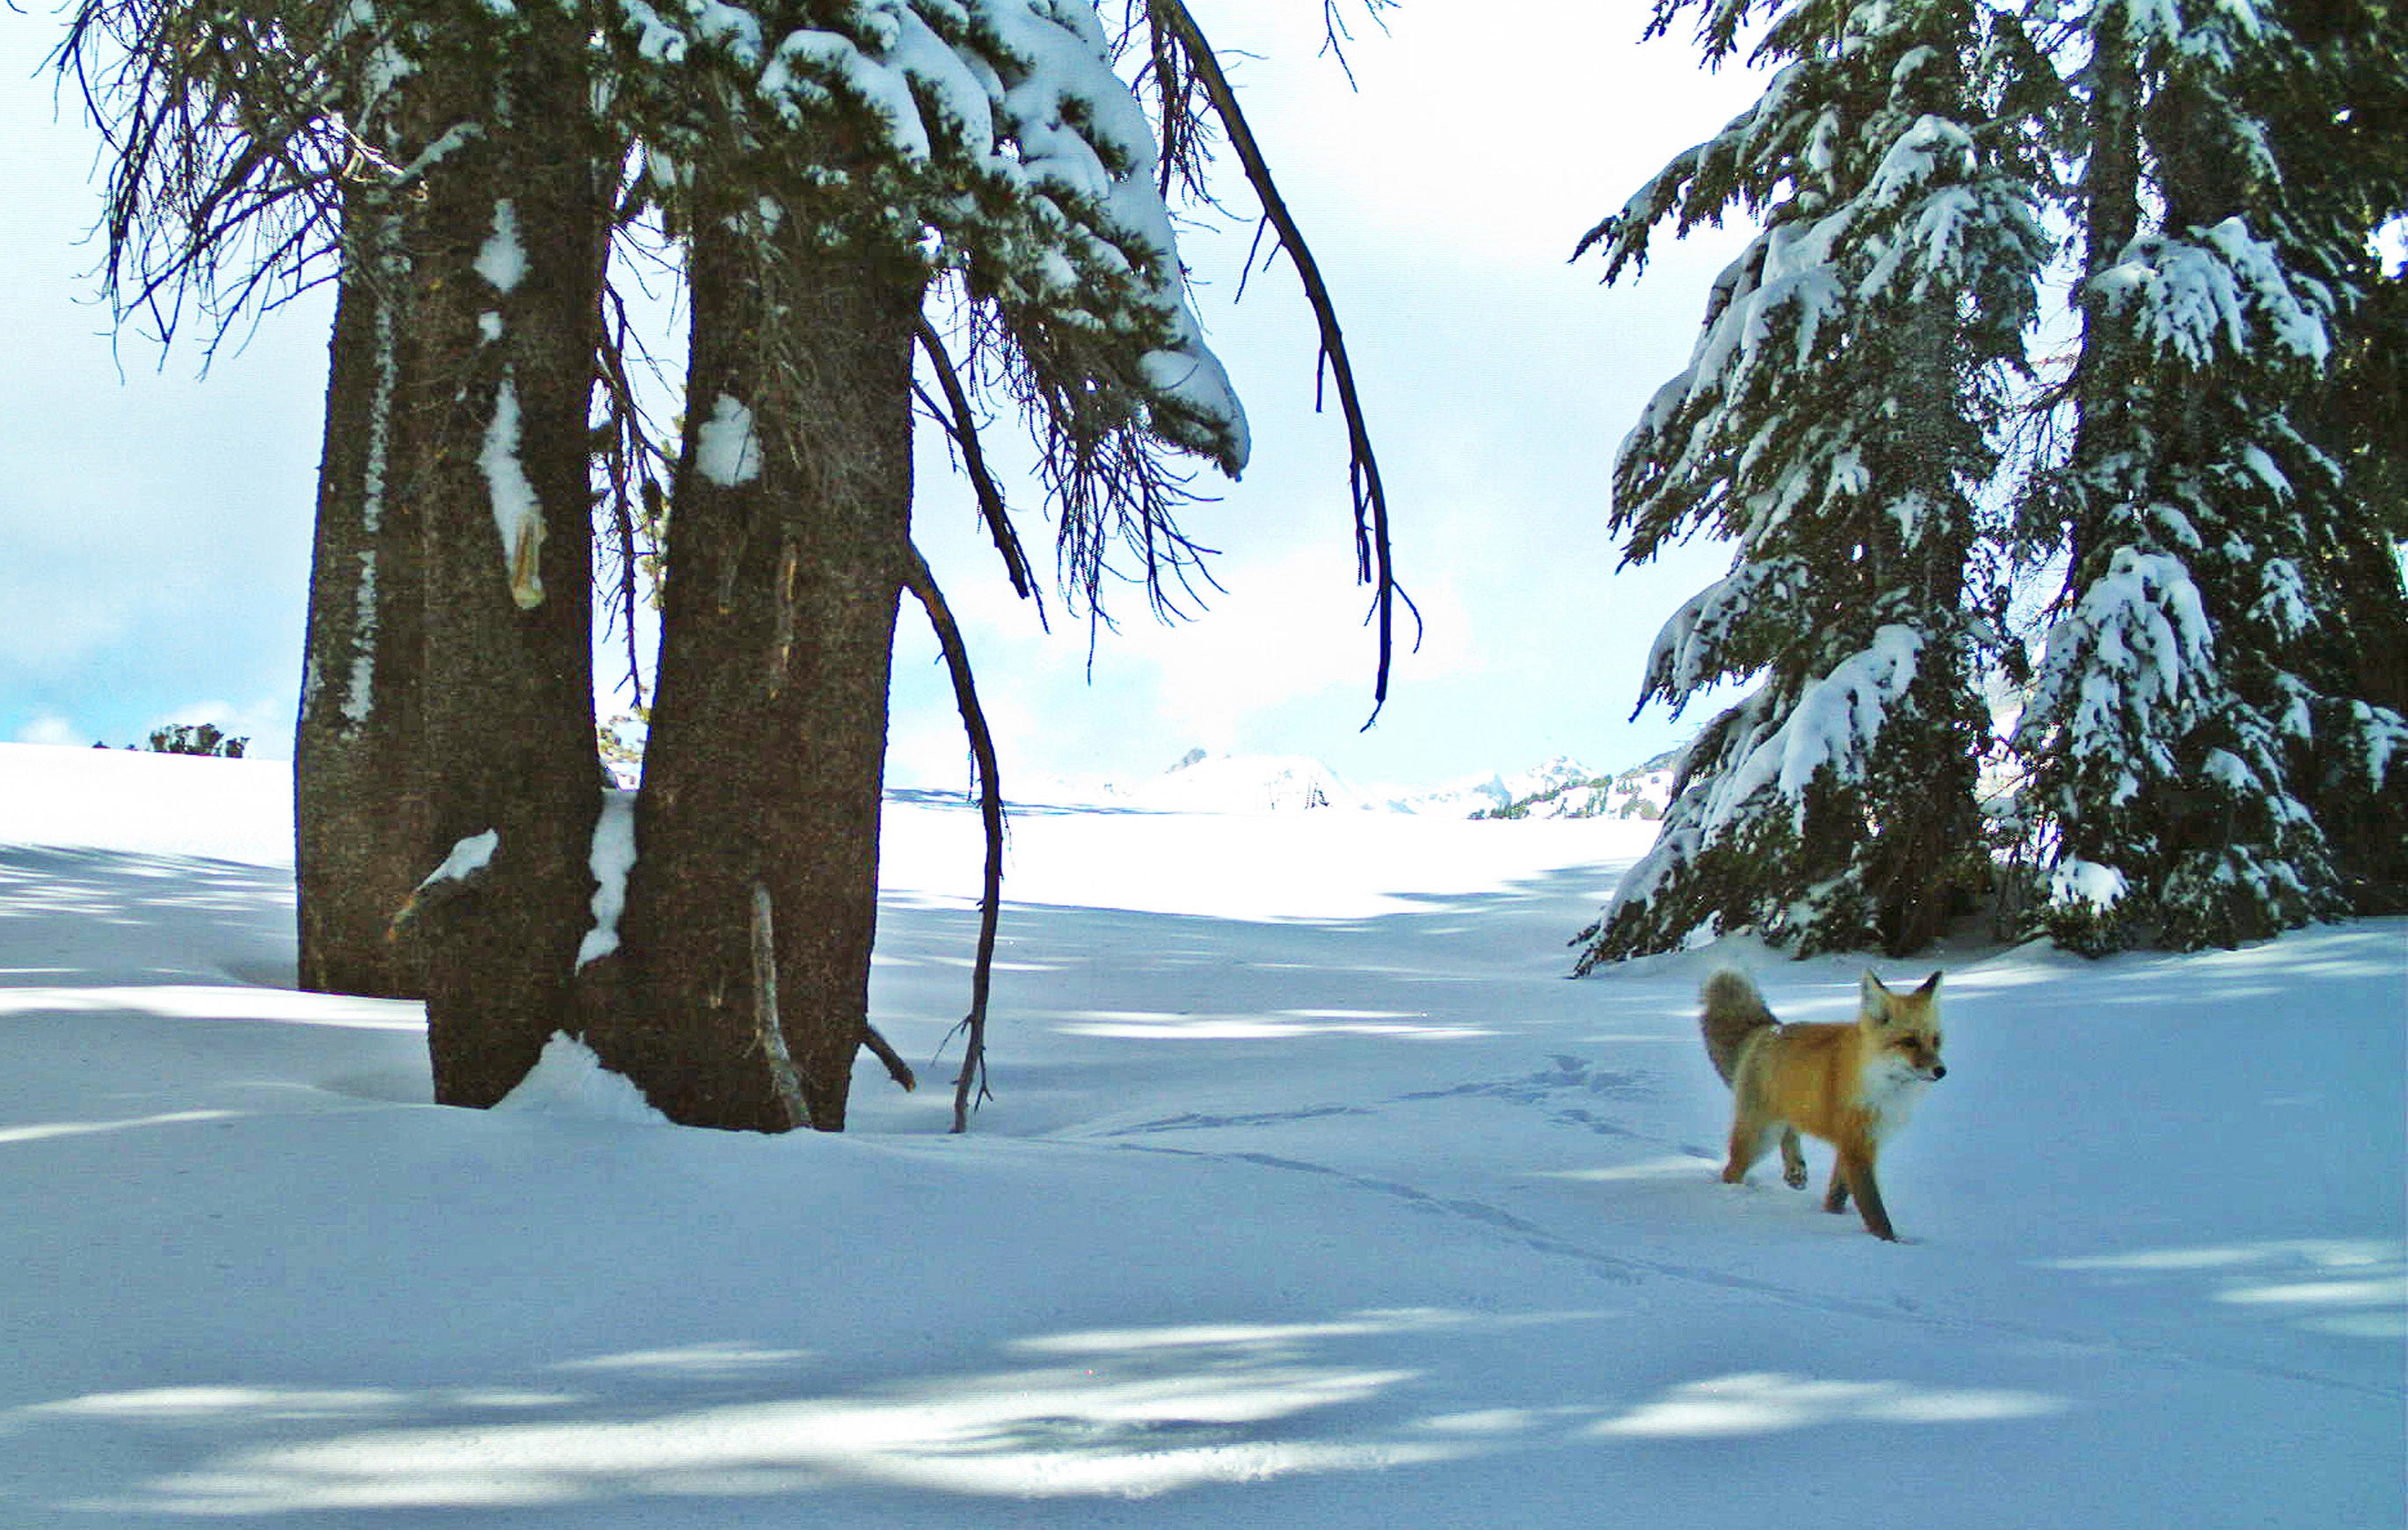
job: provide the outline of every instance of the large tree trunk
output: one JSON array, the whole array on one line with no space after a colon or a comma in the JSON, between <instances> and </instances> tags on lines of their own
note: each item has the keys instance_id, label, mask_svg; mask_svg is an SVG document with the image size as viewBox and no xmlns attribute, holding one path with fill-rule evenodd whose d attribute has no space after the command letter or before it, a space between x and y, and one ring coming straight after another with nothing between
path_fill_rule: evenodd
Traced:
<instances>
[{"instance_id":1,"label":"large tree trunk","mask_svg":"<svg viewBox=\"0 0 2408 1530\"><path fill-rule=\"evenodd\" d=\"M595 887L588 864L602 781L594 731L588 415L598 332L609 160L592 127L586 36L573 15L526 11L530 33L499 69L464 65L457 91L425 89L426 141L457 121L483 123L428 176L411 289L423 362L408 381L426 555L427 686L423 717L431 830L437 850L495 833L490 863L471 881L433 887L419 900L436 1097L442 1103L489 1106L520 1082L552 1031L574 1028L568 982Z\"/></svg>"},{"instance_id":2,"label":"large tree trunk","mask_svg":"<svg viewBox=\"0 0 2408 1530\"><path fill-rule=\"evenodd\" d=\"M1918 952L1941 937L1949 919L1978 885L1968 864L1977 860L1983 828L1975 787L1986 712L1975 687L1963 614L1975 512L1959 486L1958 464L1979 444L1965 423L1971 402L1954 362L1958 316L1953 301L1907 309L1891 351L1900 397L1914 402L1892 438L1876 447L1876 474L1899 486L1894 504L1918 496L1923 509L1911 528L1894 520L1872 528L1868 540L1890 564L1868 597L1877 601L1894 588L1913 591L1914 622L1928 642L1913 684L1898 709L1901 738L1884 737L1875 778L1883 781L1870 825L1865 880L1883 949L1893 958Z\"/></svg>"},{"instance_id":3,"label":"large tree trunk","mask_svg":"<svg viewBox=\"0 0 2408 1530\"><path fill-rule=\"evenodd\" d=\"M670 528L664 635L624 927L635 1003L597 1021L588 1036L609 1064L636 1081L657 1108L686 1124L778 1132L804 1124L839 1131L867 1018L892 639L909 545L911 341L922 285L916 270L811 247L747 215L697 219L691 271L693 330L685 436ZM799 1095L781 1089L777 1039L791 1055ZM754 934L774 932L774 963L755 963ZM796 215L783 227L808 237L810 220Z\"/></svg>"},{"instance_id":4,"label":"large tree trunk","mask_svg":"<svg viewBox=\"0 0 2408 1530\"><path fill-rule=\"evenodd\" d=\"M394 469L409 456L395 434L405 422L394 408L409 327L398 311L404 279L402 214L380 194L363 190L347 208L345 264L333 331L310 585L304 684L294 754L299 983L307 990L416 998L422 984L408 945L387 938L387 927L430 863L426 805L421 775L420 698L423 681L422 533L413 497L394 492Z\"/></svg>"}]
</instances>

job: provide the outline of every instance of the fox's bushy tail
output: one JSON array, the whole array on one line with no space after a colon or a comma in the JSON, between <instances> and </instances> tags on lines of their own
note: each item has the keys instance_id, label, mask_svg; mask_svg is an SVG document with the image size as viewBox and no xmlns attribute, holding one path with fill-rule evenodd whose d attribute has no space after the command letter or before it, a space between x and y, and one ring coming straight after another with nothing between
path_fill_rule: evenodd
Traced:
<instances>
[{"instance_id":1,"label":"fox's bushy tail","mask_svg":"<svg viewBox=\"0 0 2408 1530\"><path fill-rule=\"evenodd\" d=\"M1714 973L1704 985L1701 995L1700 1029L1709 1057L1725 1083L1729 1085L1744 1045L1756 1032L1777 1023L1752 980L1738 970L1727 969Z\"/></svg>"}]
</instances>

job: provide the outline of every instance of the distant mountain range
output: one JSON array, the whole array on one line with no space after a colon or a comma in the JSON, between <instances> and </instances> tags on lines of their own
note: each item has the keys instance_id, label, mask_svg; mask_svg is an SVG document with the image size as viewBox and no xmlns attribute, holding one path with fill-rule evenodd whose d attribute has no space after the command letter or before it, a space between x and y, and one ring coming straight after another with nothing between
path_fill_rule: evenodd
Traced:
<instances>
[{"instance_id":1,"label":"distant mountain range","mask_svg":"<svg viewBox=\"0 0 2408 1530\"><path fill-rule=\"evenodd\" d=\"M1581 817L1659 818L1668 801L1676 750L1616 773L1599 773L1564 756L1517 772L1494 774L1427 790L1369 789L1353 784L1326 763L1311 757L1225 754L1195 749L1160 775L1131 782L1053 782L1035 790L1032 800L1055 799L1159 811L1262 813L1327 809L1396 812L1427 816L1492 819Z\"/></svg>"},{"instance_id":2,"label":"distant mountain range","mask_svg":"<svg viewBox=\"0 0 2408 1530\"><path fill-rule=\"evenodd\" d=\"M1675 749L1611 775L1591 774L1561 757L1531 774L1539 778L1524 789L1521 777L1502 778L1496 784L1507 787L1506 799L1497 807L1473 811L1469 816L1490 818L1561 817L1568 818L1604 817L1659 819L1669 805L1673 772L1680 751Z\"/></svg>"}]
</instances>

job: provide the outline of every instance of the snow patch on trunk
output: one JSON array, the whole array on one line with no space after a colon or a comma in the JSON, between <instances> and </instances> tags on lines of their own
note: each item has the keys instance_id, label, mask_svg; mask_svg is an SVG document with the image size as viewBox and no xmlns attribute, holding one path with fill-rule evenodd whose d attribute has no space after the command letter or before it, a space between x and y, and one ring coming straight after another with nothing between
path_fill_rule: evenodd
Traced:
<instances>
[{"instance_id":1,"label":"snow patch on trunk","mask_svg":"<svg viewBox=\"0 0 2408 1530\"><path fill-rule=\"evenodd\" d=\"M440 865L418 885L418 890L422 892L447 882L465 882L480 873L489 865L499 845L499 835L496 830L490 830L459 840Z\"/></svg>"},{"instance_id":2,"label":"snow patch on trunk","mask_svg":"<svg viewBox=\"0 0 2408 1530\"><path fill-rule=\"evenodd\" d=\"M509 198L495 201L493 231L473 263L473 268L491 285L504 294L513 291L525 277L529 261L520 237L514 204Z\"/></svg>"},{"instance_id":3,"label":"snow patch on trunk","mask_svg":"<svg viewBox=\"0 0 2408 1530\"><path fill-rule=\"evenodd\" d=\"M373 319L374 375L369 400L367 441L362 473L361 525L364 535L373 540L380 534L390 454L392 403L398 377L397 340L392 303L379 291L368 295L375 304ZM375 706L375 650L378 632L378 609L376 599L377 551L373 545L360 553L361 573L356 589L350 685L341 712L353 730L366 726ZM392 278L407 267L401 252L398 218L387 213L373 227L379 275Z\"/></svg>"},{"instance_id":4,"label":"snow patch on trunk","mask_svg":"<svg viewBox=\"0 0 2408 1530\"><path fill-rule=\"evenodd\" d=\"M343 715L354 728L365 726L374 710L374 658L377 629L377 553L372 547L359 552L360 574L355 592L353 651L348 691L342 709Z\"/></svg>"},{"instance_id":5,"label":"snow patch on trunk","mask_svg":"<svg viewBox=\"0 0 2408 1530\"><path fill-rule=\"evenodd\" d=\"M580 943L575 964L579 970L620 948L618 926L625 905L627 879L637 859L634 815L637 793L630 790L606 790L593 836L589 865L597 886L590 904L595 922Z\"/></svg>"},{"instance_id":6,"label":"snow patch on trunk","mask_svg":"<svg viewBox=\"0 0 2408 1530\"><path fill-rule=\"evenodd\" d=\"M521 416L512 374L506 368L496 391L493 414L478 461L489 485L492 508L504 556L512 599L522 610L531 610L544 599L539 566L539 550L546 532L540 504L520 459Z\"/></svg>"},{"instance_id":7,"label":"snow patch on trunk","mask_svg":"<svg viewBox=\"0 0 2408 1530\"><path fill-rule=\"evenodd\" d=\"M739 400L722 393L715 400L711 418L698 427L695 468L706 480L723 488L733 488L754 480L760 475L762 455L751 411Z\"/></svg>"}]
</instances>

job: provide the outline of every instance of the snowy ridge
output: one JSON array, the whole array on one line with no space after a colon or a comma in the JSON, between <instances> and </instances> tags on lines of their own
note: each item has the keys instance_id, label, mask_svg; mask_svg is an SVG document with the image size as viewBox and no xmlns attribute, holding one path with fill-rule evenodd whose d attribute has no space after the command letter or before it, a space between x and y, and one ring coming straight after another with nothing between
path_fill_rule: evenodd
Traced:
<instances>
[{"instance_id":1,"label":"snowy ridge","mask_svg":"<svg viewBox=\"0 0 2408 1530\"><path fill-rule=\"evenodd\" d=\"M1440 818L1489 819L1568 817L1659 818L1668 801L1674 755L1669 754L1612 775L1603 775L1564 756L1523 771L1468 777L1436 787L1356 785L1325 761L1302 756L1215 753L1197 748L1159 775L1137 779L1051 777L1014 787L1015 794L1032 802L1198 813L1286 813L1321 810L1390 813Z\"/></svg>"}]
</instances>

